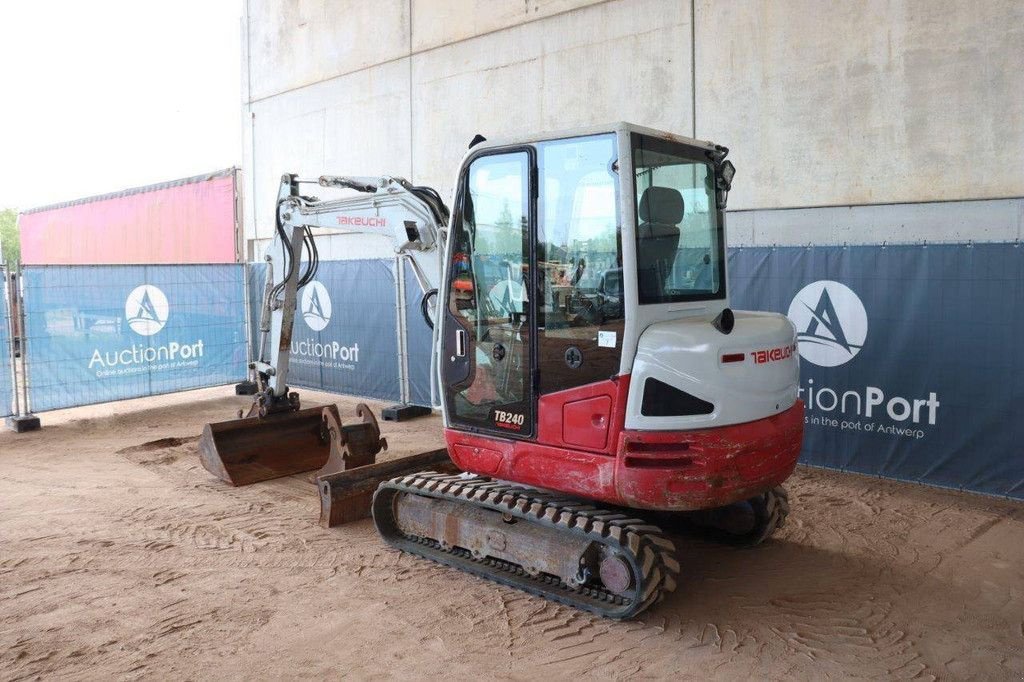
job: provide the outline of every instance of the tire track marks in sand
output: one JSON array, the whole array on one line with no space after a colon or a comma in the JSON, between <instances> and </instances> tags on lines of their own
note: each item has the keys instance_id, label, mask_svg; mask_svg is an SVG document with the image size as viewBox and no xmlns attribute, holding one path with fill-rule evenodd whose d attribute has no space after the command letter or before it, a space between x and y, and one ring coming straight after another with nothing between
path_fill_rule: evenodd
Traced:
<instances>
[{"instance_id":1,"label":"tire track marks in sand","mask_svg":"<svg viewBox=\"0 0 1024 682\"><path fill-rule=\"evenodd\" d=\"M19 514L1 519L6 537L0 564L0 668L6 677L197 677L208 666L252 655L252 666L267 665L267 650L249 648L253 633L265 628L261 642L277 642L298 623L334 623L336 637L355 600L380 617L398 675L449 665L434 661L432 651L450 652L453 672L487 665L499 677L780 678L958 676L1008 678L1023 668L1024 634L1019 583L1020 548L1009 540L1022 521L1004 506L901 485L803 470L792 481L794 512L779 539L752 551L721 548L688 538L677 539L684 571L678 592L634 623L603 620L386 548L367 521L327 531L316 525L317 499L312 485L298 477L235 489L212 478L198 463L194 439L159 439L120 450L111 467L128 488L111 485L98 473L54 503L52 514ZM306 651L279 652L284 665L321 677L337 666ZM379 652L347 651L355 670L370 670ZM310 612L334 614L335 619L305 620ZM5 481L25 479L25 468L16 471ZM142 433L131 419L124 428Z\"/></svg>"}]
</instances>

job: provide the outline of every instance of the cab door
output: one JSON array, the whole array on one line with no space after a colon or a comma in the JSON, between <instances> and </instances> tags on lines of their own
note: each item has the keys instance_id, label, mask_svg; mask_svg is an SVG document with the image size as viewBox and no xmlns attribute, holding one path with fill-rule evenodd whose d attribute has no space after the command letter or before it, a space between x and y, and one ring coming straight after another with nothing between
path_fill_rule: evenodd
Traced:
<instances>
[{"instance_id":1,"label":"cab door","mask_svg":"<svg viewBox=\"0 0 1024 682\"><path fill-rule=\"evenodd\" d=\"M530 438L534 432L534 303L532 295L534 274L532 245L535 223L534 153L529 147L481 154L471 161L462 179L451 231L442 344L442 375L448 420L450 427Z\"/></svg>"}]
</instances>

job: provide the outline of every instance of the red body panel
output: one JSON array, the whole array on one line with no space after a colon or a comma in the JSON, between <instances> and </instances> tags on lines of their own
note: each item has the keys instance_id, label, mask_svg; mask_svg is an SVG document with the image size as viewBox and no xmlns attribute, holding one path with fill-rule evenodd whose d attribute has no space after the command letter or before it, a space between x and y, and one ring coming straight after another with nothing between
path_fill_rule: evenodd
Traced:
<instances>
[{"instance_id":1,"label":"red body panel","mask_svg":"<svg viewBox=\"0 0 1024 682\"><path fill-rule=\"evenodd\" d=\"M567 402L562 407L562 440L568 445L588 449L603 451L607 449L612 407L612 399L608 396L599 396Z\"/></svg>"},{"instance_id":2,"label":"red body panel","mask_svg":"<svg viewBox=\"0 0 1024 682\"><path fill-rule=\"evenodd\" d=\"M624 422L626 398L628 394L629 376L625 375L613 379L541 396L538 402L538 444L612 454Z\"/></svg>"},{"instance_id":3,"label":"red body panel","mask_svg":"<svg viewBox=\"0 0 1024 682\"><path fill-rule=\"evenodd\" d=\"M782 413L748 423L691 431L668 432L654 431L623 431L620 435L618 456L616 460L616 490L621 503L631 507L672 510L690 510L716 507L747 499L781 483L792 474L801 450L804 421L804 406L800 400Z\"/></svg>"},{"instance_id":4,"label":"red body panel","mask_svg":"<svg viewBox=\"0 0 1024 682\"><path fill-rule=\"evenodd\" d=\"M539 400L537 441L521 441L446 429L446 438L453 461L463 470L627 507L663 510L690 510L718 507L749 498L783 482L792 473L801 449L804 422L802 401L778 415L743 424L689 431L626 431L624 425L629 376L543 396Z\"/></svg>"}]
</instances>

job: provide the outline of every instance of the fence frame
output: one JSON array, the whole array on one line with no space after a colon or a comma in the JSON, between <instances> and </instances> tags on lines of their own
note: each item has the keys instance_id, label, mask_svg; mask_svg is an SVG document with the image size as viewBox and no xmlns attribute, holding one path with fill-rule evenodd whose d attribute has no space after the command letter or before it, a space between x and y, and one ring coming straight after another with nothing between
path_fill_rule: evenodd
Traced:
<instances>
[{"instance_id":1,"label":"fence frame","mask_svg":"<svg viewBox=\"0 0 1024 682\"><path fill-rule=\"evenodd\" d=\"M26 318L24 271L18 271L18 288L21 292L19 311L21 323L21 379L20 384L22 410L17 417L39 420L30 410L33 405L30 398L30 390L32 383L29 354L27 339L28 333ZM45 411L73 408L170 394L176 392L236 384L238 379L245 376L247 372L246 367L241 367L237 375L228 382L153 391L118 398L91 400L47 408ZM35 269L68 268L119 268L220 267L236 269L244 279L245 275L244 263L179 264L149 263L133 264L113 263L108 264L54 265L30 266ZM242 362L247 362L249 341L243 313L243 319L240 323L240 331L244 336L245 349ZM245 287L243 281L241 305L245 306Z\"/></svg>"},{"instance_id":2,"label":"fence frame","mask_svg":"<svg viewBox=\"0 0 1024 682\"><path fill-rule=\"evenodd\" d=\"M2 277L2 285L0 285L0 293L3 297L3 307L0 311L0 324L7 324L7 345L6 352L9 365L10 383L10 394L4 398L0 396L6 402L0 402L0 409L5 411L2 417L17 416L20 412L20 405L16 364L17 355L15 347L15 339L13 321L13 314L11 276L4 265L0 263L0 277ZM13 405L13 412L8 414L5 410L11 410Z\"/></svg>"}]
</instances>

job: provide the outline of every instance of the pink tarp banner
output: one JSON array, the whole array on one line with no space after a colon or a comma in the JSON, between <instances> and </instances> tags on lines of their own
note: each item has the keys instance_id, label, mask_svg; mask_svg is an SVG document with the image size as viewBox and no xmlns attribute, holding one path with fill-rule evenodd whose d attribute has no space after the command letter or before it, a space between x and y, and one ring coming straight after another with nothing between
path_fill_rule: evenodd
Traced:
<instances>
[{"instance_id":1,"label":"pink tarp banner","mask_svg":"<svg viewBox=\"0 0 1024 682\"><path fill-rule=\"evenodd\" d=\"M211 264L236 262L235 202L235 172L231 169L204 176L26 211L19 218L22 261L25 265L103 264Z\"/></svg>"}]
</instances>

